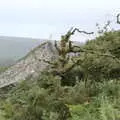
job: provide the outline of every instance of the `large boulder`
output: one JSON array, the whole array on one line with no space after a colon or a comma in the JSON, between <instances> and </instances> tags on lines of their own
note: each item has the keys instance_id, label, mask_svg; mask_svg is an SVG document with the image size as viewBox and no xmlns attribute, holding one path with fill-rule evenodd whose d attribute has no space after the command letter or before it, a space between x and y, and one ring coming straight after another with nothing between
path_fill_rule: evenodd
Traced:
<instances>
[{"instance_id":1,"label":"large boulder","mask_svg":"<svg viewBox=\"0 0 120 120\"><path fill-rule=\"evenodd\" d=\"M31 51L23 58L20 60L14 65L10 67L4 72L1 74L0 75L0 88L5 87L9 85L14 84L21 81L26 79L27 77L31 76L35 77L37 76L43 71L47 68L48 64L45 62L43 61L45 60L49 61L50 60L54 60L57 56L58 55L53 43L53 42L48 41L43 43L42 44L35 48Z\"/></svg>"}]
</instances>

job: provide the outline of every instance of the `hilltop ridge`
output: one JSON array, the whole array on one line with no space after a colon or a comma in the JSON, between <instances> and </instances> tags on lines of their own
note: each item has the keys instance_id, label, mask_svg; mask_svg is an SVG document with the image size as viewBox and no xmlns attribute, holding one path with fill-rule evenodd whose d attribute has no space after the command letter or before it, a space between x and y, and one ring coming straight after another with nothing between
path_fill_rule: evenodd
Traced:
<instances>
[{"instance_id":1,"label":"hilltop ridge","mask_svg":"<svg viewBox=\"0 0 120 120\"><path fill-rule=\"evenodd\" d=\"M17 60L23 57L32 49L40 44L42 44L40 43L47 40L43 39L30 38L18 37L4 36L0 36L0 66L5 66L14 65L12 64L16 63Z\"/></svg>"}]
</instances>

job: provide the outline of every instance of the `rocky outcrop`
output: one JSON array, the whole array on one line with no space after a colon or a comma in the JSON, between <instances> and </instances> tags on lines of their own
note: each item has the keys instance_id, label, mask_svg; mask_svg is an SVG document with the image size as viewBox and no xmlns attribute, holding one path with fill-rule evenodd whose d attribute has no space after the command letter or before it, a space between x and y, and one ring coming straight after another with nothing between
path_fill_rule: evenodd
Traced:
<instances>
[{"instance_id":1,"label":"rocky outcrop","mask_svg":"<svg viewBox=\"0 0 120 120\"><path fill-rule=\"evenodd\" d=\"M19 82L26 79L28 77L32 75L33 76L38 76L41 72L45 70L48 65L48 64L44 62L44 60L48 60L48 61L53 59L54 60L57 56L57 52L52 42L46 41L48 42L43 43L34 49L30 52L23 58L20 60L14 65L9 68L4 72L1 74L0 75L0 88L13 84L17 82Z\"/></svg>"}]
</instances>

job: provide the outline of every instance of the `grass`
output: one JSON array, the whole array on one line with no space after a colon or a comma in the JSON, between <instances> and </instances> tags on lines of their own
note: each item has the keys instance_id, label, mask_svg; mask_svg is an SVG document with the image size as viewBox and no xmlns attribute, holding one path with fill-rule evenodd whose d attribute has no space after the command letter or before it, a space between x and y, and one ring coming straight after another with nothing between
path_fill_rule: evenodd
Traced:
<instances>
[{"instance_id":1,"label":"grass","mask_svg":"<svg viewBox=\"0 0 120 120\"><path fill-rule=\"evenodd\" d=\"M4 116L4 112L0 110L0 120L6 120L6 118Z\"/></svg>"},{"instance_id":2,"label":"grass","mask_svg":"<svg viewBox=\"0 0 120 120\"><path fill-rule=\"evenodd\" d=\"M81 82L77 84L77 85L73 87L62 88L58 89L61 91L62 94L62 90L65 89L67 90L67 94L64 94L64 99L62 99L67 105L69 107L72 118L68 119L71 120L120 120L120 84L119 80L117 83L115 80L110 80L112 81L107 81L102 83L98 83L96 88L92 87L89 89L84 87L84 82ZM13 89L12 91L18 94L12 95L9 91L9 96L8 100L12 99L13 103L15 98L18 101L23 102L20 100L25 100L23 99L29 100L28 96L33 93L33 96L34 94L39 92L42 93L42 89L39 90L39 89L38 85L32 83L26 84L26 82L24 82L19 85L18 89ZM6 101L4 105L5 109L3 112L1 108L0 115L0 120L8 120L6 117L5 119L3 115L11 116L12 114L12 107L10 103L9 105L9 101ZM87 99L83 99L83 95L85 97L89 97L91 101L87 101ZM30 91L26 91L28 87ZM16 114L20 114L18 113L16 112ZM52 119L55 120L57 119ZM7 102L8 104L6 104ZM28 104L27 102L26 104ZM41 99L40 100L41 102Z\"/></svg>"},{"instance_id":3,"label":"grass","mask_svg":"<svg viewBox=\"0 0 120 120\"><path fill-rule=\"evenodd\" d=\"M113 81L107 81L109 82L99 83L99 85L96 91L95 92L97 91L97 93L96 95L91 97L91 101L90 102L86 102L82 104L73 105L69 105L70 111L72 115L72 119L70 120L89 120L87 119L92 120L120 120L120 84L118 81L117 83Z\"/></svg>"},{"instance_id":4,"label":"grass","mask_svg":"<svg viewBox=\"0 0 120 120\"><path fill-rule=\"evenodd\" d=\"M104 97L102 98L98 98L98 101L93 101L91 102L93 103L86 104L72 105L68 107L70 107L70 111L72 115L72 116L71 120L89 120L87 119L92 120L120 120L120 109L115 107L117 104L116 105L114 101L113 104L109 99L109 98ZM98 102L99 100L99 106L96 105L96 102Z\"/></svg>"}]
</instances>

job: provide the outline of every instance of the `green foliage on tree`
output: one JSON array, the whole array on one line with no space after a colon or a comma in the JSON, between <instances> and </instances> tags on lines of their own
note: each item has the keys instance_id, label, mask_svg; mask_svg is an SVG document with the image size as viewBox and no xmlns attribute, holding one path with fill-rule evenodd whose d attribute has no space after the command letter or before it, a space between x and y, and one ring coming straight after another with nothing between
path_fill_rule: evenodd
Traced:
<instances>
[{"instance_id":1,"label":"green foliage on tree","mask_svg":"<svg viewBox=\"0 0 120 120\"><path fill-rule=\"evenodd\" d=\"M84 47L86 50L95 51L96 54L93 54L89 53L86 55L86 59L83 64L83 68L84 66L87 70L88 68L88 73L92 80L93 79L100 80L105 79L109 79L114 78L118 79L120 76L120 54L119 50L120 44L120 31L112 31L110 32L105 33L101 36L100 36L93 40L87 42L85 46Z\"/></svg>"},{"instance_id":2,"label":"green foliage on tree","mask_svg":"<svg viewBox=\"0 0 120 120\"><path fill-rule=\"evenodd\" d=\"M77 53L84 52L84 50L82 50L80 46L75 46L71 40L70 41L71 36L75 34L76 31L80 33L89 34L93 34L93 32L87 33L89 32L83 31L78 30L80 29L74 28L76 29L71 28L65 35L61 36L61 38L60 43L55 42L55 47L58 52L59 55L57 60L52 62L48 61L44 61L48 63L52 66L52 67L51 71L49 72L55 76L58 75L61 79L61 84L64 85L75 85L76 79L75 81L76 75L72 74L73 70L75 72L79 71L80 76L82 77L83 75L82 71L80 74L80 70L75 71L76 66L79 66L80 62L81 64L81 59L78 58L78 59L75 57L70 55L71 53L75 54ZM69 76L71 73L73 77L74 76L72 80L70 80L71 75L69 78Z\"/></svg>"}]
</instances>

